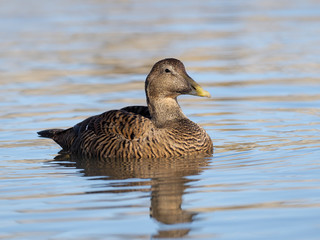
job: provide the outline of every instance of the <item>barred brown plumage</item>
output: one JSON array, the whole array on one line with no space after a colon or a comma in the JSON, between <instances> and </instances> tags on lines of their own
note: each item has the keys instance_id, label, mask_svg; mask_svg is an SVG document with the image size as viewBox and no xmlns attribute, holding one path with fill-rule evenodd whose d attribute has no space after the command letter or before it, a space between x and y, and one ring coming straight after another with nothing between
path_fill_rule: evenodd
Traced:
<instances>
[{"instance_id":1,"label":"barred brown plumage","mask_svg":"<svg viewBox=\"0 0 320 240\"><path fill-rule=\"evenodd\" d=\"M147 77L145 84L145 89L147 100L147 106L131 106L123 108L119 110L111 110L95 116L90 117L70 128L65 130L59 129L51 129L38 132L41 137L51 138L63 148L63 151L73 154L88 157L92 157L107 158L111 157L122 158L152 158L191 155L211 155L213 152L213 147L211 139L204 129L187 118L183 113L177 101L177 97L182 94L188 94L206 97L210 97L209 93L201 88L186 72L183 63L176 59L170 58L159 61L155 64Z\"/></svg>"}]
</instances>

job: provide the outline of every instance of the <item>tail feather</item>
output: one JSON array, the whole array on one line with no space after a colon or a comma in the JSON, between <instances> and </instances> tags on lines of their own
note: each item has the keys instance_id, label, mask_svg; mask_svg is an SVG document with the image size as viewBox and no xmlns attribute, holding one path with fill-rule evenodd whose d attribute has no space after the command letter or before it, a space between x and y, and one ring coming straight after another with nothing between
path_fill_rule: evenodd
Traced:
<instances>
[{"instance_id":1,"label":"tail feather","mask_svg":"<svg viewBox=\"0 0 320 240\"><path fill-rule=\"evenodd\" d=\"M49 138L53 139L55 135L56 135L61 132L65 130L61 129L47 129L49 130L44 130L37 132L40 137Z\"/></svg>"},{"instance_id":2,"label":"tail feather","mask_svg":"<svg viewBox=\"0 0 320 240\"><path fill-rule=\"evenodd\" d=\"M63 129L50 129L37 132L38 133L40 137L49 138L53 139L54 141L60 145L63 149L64 150L69 151L74 140L76 136L75 132L74 132L73 128L70 128L65 130Z\"/></svg>"}]
</instances>

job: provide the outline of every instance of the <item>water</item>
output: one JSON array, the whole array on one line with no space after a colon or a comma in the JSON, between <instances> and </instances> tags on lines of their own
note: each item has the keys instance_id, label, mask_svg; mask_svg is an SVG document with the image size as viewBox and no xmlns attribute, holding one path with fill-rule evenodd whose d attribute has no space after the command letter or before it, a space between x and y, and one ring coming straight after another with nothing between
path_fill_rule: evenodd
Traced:
<instances>
[{"instance_id":1,"label":"water","mask_svg":"<svg viewBox=\"0 0 320 240\"><path fill-rule=\"evenodd\" d=\"M139 239L162 238L217 239L320 239L320 163L319 159L320 95L320 5L317 0L293 1L163 1L159 3L147 1L1 1L0 20L0 107L0 180L0 239ZM165 57L176 57L184 62L190 75L212 94L212 99L180 96L180 103L186 115L206 129L214 141L215 153L212 158L129 161L100 161L56 158L59 147L50 140L37 138L36 131L48 128L69 127L89 116L108 110L134 104L145 104L144 79L154 62Z\"/></svg>"}]
</instances>

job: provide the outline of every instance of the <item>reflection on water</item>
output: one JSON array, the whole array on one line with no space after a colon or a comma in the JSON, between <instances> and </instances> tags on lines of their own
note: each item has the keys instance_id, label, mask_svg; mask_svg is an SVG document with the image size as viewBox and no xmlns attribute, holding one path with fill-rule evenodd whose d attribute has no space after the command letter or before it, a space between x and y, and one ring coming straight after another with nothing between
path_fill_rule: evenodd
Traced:
<instances>
[{"instance_id":1,"label":"reflection on water","mask_svg":"<svg viewBox=\"0 0 320 240\"><path fill-rule=\"evenodd\" d=\"M320 202L319 198L320 168L319 156L320 102L320 27L319 0L205 1L151 1L139 0L117 1L79 0L33 1L2 0L0 11L0 180L0 239L148 239L152 238L231 239L274 239L313 240L319 238ZM216 153L209 159L179 159L131 161L100 161L59 157L53 160L60 148L50 140L38 138L36 132L43 129L70 127L89 116L130 105L145 105L144 80L153 63L165 57L175 57L182 60L191 76L212 94L212 98L180 97L179 102L184 112L190 119L204 127L213 139Z\"/></svg>"},{"instance_id":2,"label":"reflection on water","mask_svg":"<svg viewBox=\"0 0 320 240\"><path fill-rule=\"evenodd\" d=\"M191 223L196 213L182 209L183 199L183 195L188 187L188 183L192 181L197 181L197 179L189 179L190 176L200 174L209 163L209 158L181 158L157 159L136 159L119 161L119 159L88 159L66 155L58 155L53 162L66 167L75 167L83 170L84 176L89 176L93 177L102 176L95 180L106 179L104 180L135 179L148 180L146 183L145 181L125 182L119 186L115 185L111 193L128 192L133 191L131 187L139 185L144 187L140 191L151 191L150 216L159 222L164 224L171 225L182 223ZM153 237L160 238L174 238L186 236L190 230L187 224L185 228L172 228L164 230L162 229ZM90 192L90 194L97 194L97 192ZM150 190L144 189L150 187ZM122 190L117 190L118 187Z\"/></svg>"}]
</instances>

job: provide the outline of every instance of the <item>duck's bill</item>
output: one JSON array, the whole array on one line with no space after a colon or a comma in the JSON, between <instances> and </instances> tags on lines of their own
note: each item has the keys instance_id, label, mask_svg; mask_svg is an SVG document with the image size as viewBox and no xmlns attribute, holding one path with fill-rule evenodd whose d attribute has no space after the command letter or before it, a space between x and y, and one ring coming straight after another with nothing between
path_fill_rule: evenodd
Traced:
<instances>
[{"instance_id":1,"label":"duck's bill","mask_svg":"<svg viewBox=\"0 0 320 240\"><path fill-rule=\"evenodd\" d=\"M188 75L188 80L191 85L192 89L192 91L188 94L202 97L206 97L210 98L211 96L209 92L205 90L196 82L190 77Z\"/></svg>"},{"instance_id":2,"label":"duck's bill","mask_svg":"<svg viewBox=\"0 0 320 240\"><path fill-rule=\"evenodd\" d=\"M206 97L210 98L211 96L209 92L205 90L201 87L200 86L200 85L196 86L195 85L195 90L196 94L195 95L202 97Z\"/></svg>"}]
</instances>

